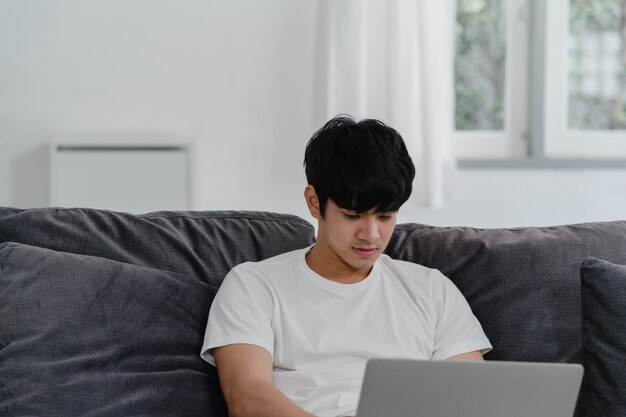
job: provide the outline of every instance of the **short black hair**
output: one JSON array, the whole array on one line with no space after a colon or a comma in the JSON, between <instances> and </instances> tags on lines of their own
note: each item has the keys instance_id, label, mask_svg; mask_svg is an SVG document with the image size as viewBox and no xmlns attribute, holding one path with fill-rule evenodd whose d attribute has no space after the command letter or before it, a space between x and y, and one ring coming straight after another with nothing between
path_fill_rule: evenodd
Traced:
<instances>
[{"instance_id":1,"label":"short black hair","mask_svg":"<svg viewBox=\"0 0 626 417\"><path fill-rule=\"evenodd\" d=\"M351 116L339 115L330 120L313 135L306 146L304 165L308 183L314 187L320 203L320 211L323 217L328 198L332 199L339 207L361 213L374 209L378 212L397 211L408 199L412 191L412 183L415 176L415 168L400 133L376 119L366 119L356 122Z\"/></svg>"}]
</instances>

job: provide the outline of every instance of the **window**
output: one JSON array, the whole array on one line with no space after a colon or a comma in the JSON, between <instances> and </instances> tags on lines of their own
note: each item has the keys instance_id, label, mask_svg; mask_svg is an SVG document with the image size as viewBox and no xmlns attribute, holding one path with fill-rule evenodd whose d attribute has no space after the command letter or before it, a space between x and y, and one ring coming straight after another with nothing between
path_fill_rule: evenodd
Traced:
<instances>
[{"instance_id":1,"label":"window","mask_svg":"<svg viewBox=\"0 0 626 417\"><path fill-rule=\"evenodd\" d=\"M528 133L527 109L528 73L525 69L528 62L528 9L526 0L458 0L457 9L455 68L455 100L456 144L457 154L462 157L483 157L492 158L521 157L526 153Z\"/></svg>"},{"instance_id":2,"label":"window","mask_svg":"<svg viewBox=\"0 0 626 417\"><path fill-rule=\"evenodd\" d=\"M455 30L456 45L455 90L456 105L455 120L456 129L463 132L474 131L502 131L504 127L506 54L506 25L503 1L493 0L481 1L471 0L462 0L458 2L457 18Z\"/></svg>"},{"instance_id":3,"label":"window","mask_svg":"<svg viewBox=\"0 0 626 417\"><path fill-rule=\"evenodd\" d=\"M559 0L546 2L546 19L549 23L546 30L545 95L545 155L552 157L569 157L626 158L626 141L624 100L625 96L624 63L625 40L623 32L626 13L620 0Z\"/></svg>"},{"instance_id":4,"label":"window","mask_svg":"<svg viewBox=\"0 0 626 417\"><path fill-rule=\"evenodd\" d=\"M455 86L456 148L460 158L626 158L626 8L620 0L457 0L457 16L455 54Z\"/></svg>"},{"instance_id":5,"label":"window","mask_svg":"<svg viewBox=\"0 0 626 417\"><path fill-rule=\"evenodd\" d=\"M569 59L567 68L569 85L567 93L568 101L568 113L567 124L570 129L579 130L609 130L624 129L626 125L624 109L624 81L625 23L623 19L623 12L620 8L622 2L602 0L593 2L578 0L574 0L570 4L567 56Z\"/></svg>"}]
</instances>

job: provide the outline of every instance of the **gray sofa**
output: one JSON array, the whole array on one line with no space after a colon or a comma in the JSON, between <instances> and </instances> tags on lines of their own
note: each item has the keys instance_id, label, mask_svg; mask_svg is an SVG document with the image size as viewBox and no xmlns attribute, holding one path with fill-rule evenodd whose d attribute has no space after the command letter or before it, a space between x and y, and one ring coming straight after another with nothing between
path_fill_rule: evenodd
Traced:
<instances>
[{"instance_id":1,"label":"gray sofa","mask_svg":"<svg viewBox=\"0 0 626 417\"><path fill-rule=\"evenodd\" d=\"M208 310L222 279L231 267L246 260L258 260L314 243L314 227L296 216L259 212L161 212L137 215L90 209L29 209L0 208L0 416L123 416L146 415L191 416L227 416L215 369L199 358ZM437 268L451 278L467 298L495 348L485 359L498 360L571 362L584 364L586 371L577 410L578 417L626 416L626 378L622 370L626 357L626 266L626 233L626 221L537 228L485 229L398 224L387 250L390 256Z\"/></svg>"}]
</instances>

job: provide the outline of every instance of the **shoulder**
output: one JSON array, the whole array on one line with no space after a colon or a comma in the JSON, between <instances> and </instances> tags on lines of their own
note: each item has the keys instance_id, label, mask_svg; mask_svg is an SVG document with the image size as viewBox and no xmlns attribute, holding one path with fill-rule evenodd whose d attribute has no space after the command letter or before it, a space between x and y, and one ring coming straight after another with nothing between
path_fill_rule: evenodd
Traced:
<instances>
[{"instance_id":1,"label":"shoulder","mask_svg":"<svg viewBox=\"0 0 626 417\"><path fill-rule=\"evenodd\" d=\"M439 270L411 262L393 259L386 255L381 255L380 260L382 272L383 276L391 276L413 292L421 292L428 293L435 297L441 297L443 293L456 290L455 284Z\"/></svg>"},{"instance_id":2,"label":"shoulder","mask_svg":"<svg viewBox=\"0 0 626 417\"><path fill-rule=\"evenodd\" d=\"M294 264L297 263L300 258L303 258L306 252L310 248L304 248L280 254L260 261L253 262L251 261L242 263L234 267L230 272L243 273L253 273L257 271L264 271L290 267Z\"/></svg>"},{"instance_id":3,"label":"shoulder","mask_svg":"<svg viewBox=\"0 0 626 417\"><path fill-rule=\"evenodd\" d=\"M298 266L305 254L308 248L305 248L288 252L263 260L254 262L245 262L236 266L227 274L222 285L227 284L235 285L241 287L259 286L266 287L272 287L280 281L288 279L297 274Z\"/></svg>"},{"instance_id":4,"label":"shoulder","mask_svg":"<svg viewBox=\"0 0 626 417\"><path fill-rule=\"evenodd\" d=\"M414 280L418 279L431 282L444 281L448 279L438 270L411 262L394 259L385 254L382 254L379 259L381 267L385 273L391 273L402 279L409 279Z\"/></svg>"}]
</instances>

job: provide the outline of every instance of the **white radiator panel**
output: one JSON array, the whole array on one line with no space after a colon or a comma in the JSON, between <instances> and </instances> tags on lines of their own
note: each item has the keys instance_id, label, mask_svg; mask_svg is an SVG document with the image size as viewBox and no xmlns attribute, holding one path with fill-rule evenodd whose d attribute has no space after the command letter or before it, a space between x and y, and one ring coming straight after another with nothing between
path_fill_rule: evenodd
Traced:
<instances>
[{"instance_id":1,"label":"white radiator panel","mask_svg":"<svg viewBox=\"0 0 626 417\"><path fill-rule=\"evenodd\" d=\"M190 179L189 154L187 146L141 145L136 146L126 145L120 146L89 144L84 145L55 143L51 145L50 205L62 207L86 207L140 213L161 210L190 210Z\"/></svg>"}]
</instances>

